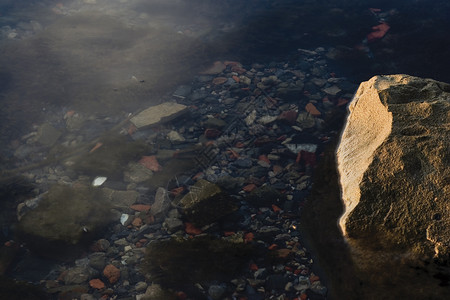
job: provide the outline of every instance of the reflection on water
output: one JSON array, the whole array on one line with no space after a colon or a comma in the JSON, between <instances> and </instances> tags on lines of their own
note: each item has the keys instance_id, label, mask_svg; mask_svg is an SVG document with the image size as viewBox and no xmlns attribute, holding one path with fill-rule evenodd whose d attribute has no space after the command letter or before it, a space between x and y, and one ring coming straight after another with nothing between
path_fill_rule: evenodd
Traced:
<instances>
[{"instance_id":1,"label":"reflection on water","mask_svg":"<svg viewBox=\"0 0 450 300\"><path fill-rule=\"evenodd\" d=\"M393 1L321 0L254 0L248 1L226 0L72 0L62 1L0 0L0 141L3 146L0 152L1 170L17 169L20 176L29 165L45 162L59 163L68 155L91 149L101 142L102 134L109 133L128 118L129 114L171 99L169 95L180 85L192 83L195 76L215 61L233 60L249 66L256 63L275 69L275 62L288 62L299 67L317 64L326 66L338 77L347 77L349 82L356 84L376 74L405 73L450 82L446 67L449 62L449 41L447 37L450 27L450 5L448 1L404 0ZM329 277L329 285L343 284L342 293L362 289L354 295L367 295L359 285L374 278L354 280L353 268L337 263L342 256L347 263L348 249L339 238L339 231L330 231L328 235L317 235L326 242L316 244L327 247L327 243L335 244L333 255L329 258L317 249L325 273L343 272L340 278ZM30 190L20 182L11 184L9 174L2 184L6 188L5 198L14 199L1 203L4 208L2 243L13 237L9 223L16 218L16 205L24 200L22 194ZM301 63L295 61L298 48L313 50L323 46L326 59L318 63L307 60ZM43 143L38 150L45 149L45 142L54 145L62 131L68 135L67 143L53 148L51 153L37 151L25 142L35 137ZM390 29L384 37L368 43L366 37L379 22L389 22ZM166 170L152 188L163 185L173 174ZM49 187L47 182L34 182L39 193ZM395 290L403 281L393 281L395 285L382 283L383 288ZM51 168L56 179L62 172L57 165ZM158 128L146 133L153 138L160 134ZM178 162L172 159L170 170L176 173ZM337 115L334 131L343 121ZM304 76L319 76L312 70ZM11 196L10 189L21 191ZM183 172L192 165L182 166ZM406 280L416 280L413 275ZM426 276L418 280L429 280Z\"/></svg>"}]
</instances>

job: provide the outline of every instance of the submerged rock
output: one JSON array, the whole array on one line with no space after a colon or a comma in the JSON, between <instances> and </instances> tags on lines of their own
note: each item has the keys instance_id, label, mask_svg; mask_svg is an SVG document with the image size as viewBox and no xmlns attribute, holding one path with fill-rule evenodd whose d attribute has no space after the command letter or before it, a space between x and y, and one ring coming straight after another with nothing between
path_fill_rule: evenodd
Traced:
<instances>
[{"instance_id":1,"label":"submerged rock","mask_svg":"<svg viewBox=\"0 0 450 300\"><path fill-rule=\"evenodd\" d=\"M206 180L201 179L190 188L190 192L183 197L180 202L181 207L183 208L187 218L196 226L203 226L214 222L238 209L232 198L222 191L220 187Z\"/></svg>"},{"instance_id":2,"label":"submerged rock","mask_svg":"<svg viewBox=\"0 0 450 300\"><path fill-rule=\"evenodd\" d=\"M181 104L169 102L165 102L155 106L150 107L144 110L129 120L138 128L140 128L153 125L164 122L170 121L179 116L187 111L187 106Z\"/></svg>"},{"instance_id":3,"label":"submerged rock","mask_svg":"<svg viewBox=\"0 0 450 300\"><path fill-rule=\"evenodd\" d=\"M50 146L54 145L61 135L62 133L51 125L47 123L45 123L39 127L36 138L39 143L45 146Z\"/></svg>"},{"instance_id":4,"label":"submerged rock","mask_svg":"<svg viewBox=\"0 0 450 300\"><path fill-rule=\"evenodd\" d=\"M450 208L448 202L450 198L450 151L449 147L450 133L450 85L429 79L423 79L406 75L392 75L390 76L377 76L361 84L349 107L350 113L337 152L337 159L345 211L340 220L340 226L347 237L361 244L393 250L410 251L422 257L433 256L448 259L450 243Z\"/></svg>"},{"instance_id":5,"label":"submerged rock","mask_svg":"<svg viewBox=\"0 0 450 300\"><path fill-rule=\"evenodd\" d=\"M95 235L103 230L112 220L110 212L110 205L106 200L99 189L88 187L81 187L73 188L66 186L56 185L50 189L48 193L43 198L36 209L30 211L23 216L18 226L19 231L21 236L31 245L38 250L43 252L51 250L58 252L61 246L65 249L84 242L89 242Z\"/></svg>"}]
</instances>

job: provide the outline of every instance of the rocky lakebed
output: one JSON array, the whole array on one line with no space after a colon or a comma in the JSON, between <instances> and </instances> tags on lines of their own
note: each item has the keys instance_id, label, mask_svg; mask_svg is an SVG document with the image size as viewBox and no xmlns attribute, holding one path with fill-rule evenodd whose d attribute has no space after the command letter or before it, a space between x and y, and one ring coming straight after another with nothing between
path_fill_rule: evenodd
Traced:
<instances>
[{"instance_id":1,"label":"rocky lakebed","mask_svg":"<svg viewBox=\"0 0 450 300\"><path fill-rule=\"evenodd\" d=\"M257 34L249 26L240 31L234 29L232 19L245 19L244 11L225 17L202 1L187 10L195 16L210 13L209 17L192 22L183 10L191 6L180 1L181 26L168 17L161 17L139 1L118 1L112 9L108 1L84 0L67 5L51 2L52 13L62 19L46 28L48 36L42 34L44 26L34 22L1 27L1 38L9 43L5 52L21 53L9 69L15 80L0 83L8 101L2 114L2 140L0 184L0 299L158 300L163 299L219 300L430 299L447 299L450 295L450 205L450 145L450 84L404 74L388 75L375 71L404 69L413 58L403 55L396 66L389 60L399 53L405 37L422 36L428 22L409 30L402 28L409 10L369 8L346 0L346 10L330 6L327 14L316 13L316 1L305 1L302 18L295 14L284 17L291 8L299 9L297 1L262 1L278 18L267 23L280 25L284 34L275 35L272 27L263 22ZM55 47L38 68L49 68L46 76L31 75L25 66L40 56L26 50L50 46ZM250 59L256 47L264 48L271 43L279 45L280 55L270 60ZM27 107L14 97L31 97L47 84L41 105ZM346 31L339 20L379 24ZM249 42L241 51L251 56L227 55L245 38ZM338 66L352 61L353 79L347 77ZM90 45L106 31L118 39ZM295 47L291 44L304 40L321 47ZM69 63L61 66L55 53L63 53ZM209 29L218 14L227 21ZM352 48L333 42L341 39L351 40ZM112 15L98 18L96 7ZM156 30L157 16L167 24ZM363 82L354 81L371 73L373 77ZM231 40L229 47L213 40ZM251 5L240 5L258 16ZM73 33L66 42L63 38L67 31ZM311 30L299 30L311 22ZM24 95L16 92L29 85ZM169 9L157 1L162 12ZM263 31L274 38L264 40ZM286 39L288 26L293 39ZM126 64L114 63L125 57ZM145 7L151 14L139 12Z\"/></svg>"},{"instance_id":2,"label":"rocky lakebed","mask_svg":"<svg viewBox=\"0 0 450 300\"><path fill-rule=\"evenodd\" d=\"M11 176L20 172L24 182L32 184L31 197L17 204L17 224L13 227L18 239L9 241L2 250L13 253L22 260L12 270L19 278L28 279L27 264L37 259L34 254L64 261L50 263L48 275L32 279L49 294L61 299L96 299L108 297L116 299L190 299L239 297L253 299L326 297L327 289L313 270L314 263L302 240L300 212L311 187L313 171L327 142L339 132L337 116L342 116L356 86L332 73L327 69L326 48L312 50L299 49L289 62L247 66L231 61L218 61L193 79L192 84L180 86L158 104L136 113L115 118L90 116L71 110L55 116L19 140L14 155L23 160L23 165L10 172ZM15 262L13 255L4 261L2 266Z\"/></svg>"}]
</instances>

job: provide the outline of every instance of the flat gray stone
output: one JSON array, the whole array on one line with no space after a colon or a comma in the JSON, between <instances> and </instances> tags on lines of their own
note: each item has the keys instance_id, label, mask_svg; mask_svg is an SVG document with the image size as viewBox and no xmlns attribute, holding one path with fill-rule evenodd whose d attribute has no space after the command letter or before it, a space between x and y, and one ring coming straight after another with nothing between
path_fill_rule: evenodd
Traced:
<instances>
[{"instance_id":1,"label":"flat gray stone","mask_svg":"<svg viewBox=\"0 0 450 300\"><path fill-rule=\"evenodd\" d=\"M338 86L334 85L330 87L328 87L323 89L324 92L332 96L336 96L337 94L341 92L341 90Z\"/></svg>"},{"instance_id":2,"label":"flat gray stone","mask_svg":"<svg viewBox=\"0 0 450 300\"><path fill-rule=\"evenodd\" d=\"M160 123L167 122L174 119L187 111L187 106L173 102L167 102L154 106L150 107L144 110L129 120L138 128L154 125Z\"/></svg>"},{"instance_id":3,"label":"flat gray stone","mask_svg":"<svg viewBox=\"0 0 450 300\"><path fill-rule=\"evenodd\" d=\"M156 192L154 204L151 207L150 214L156 217L160 217L165 216L170 208L171 202L165 189L161 187L159 187Z\"/></svg>"}]
</instances>

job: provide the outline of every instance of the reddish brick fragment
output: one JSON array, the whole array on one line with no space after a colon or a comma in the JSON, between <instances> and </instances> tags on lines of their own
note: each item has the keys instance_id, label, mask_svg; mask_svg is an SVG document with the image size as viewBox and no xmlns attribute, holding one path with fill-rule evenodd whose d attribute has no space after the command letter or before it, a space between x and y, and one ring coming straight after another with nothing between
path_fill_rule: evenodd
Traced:
<instances>
[{"instance_id":1,"label":"reddish brick fragment","mask_svg":"<svg viewBox=\"0 0 450 300\"><path fill-rule=\"evenodd\" d=\"M244 191L249 192L254 191L252 190L256 189L257 186L254 184L249 184L243 187L243 189Z\"/></svg>"},{"instance_id":2,"label":"reddish brick fragment","mask_svg":"<svg viewBox=\"0 0 450 300\"><path fill-rule=\"evenodd\" d=\"M202 233L202 230L198 228L195 227L192 223L186 222L185 225L185 232L188 234L194 235L198 235Z\"/></svg>"},{"instance_id":3,"label":"reddish brick fragment","mask_svg":"<svg viewBox=\"0 0 450 300\"><path fill-rule=\"evenodd\" d=\"M249 267L251 271L257 271L258 270L258 266L256 264L252 263Z\"/></svg>"},{"instance_id":4,"label":"reddish brick fragment","mask_svg":"<svg viewBox=\"0 0 450 300\"><path fill-rule=\"evenodd\" d=\"M162 167L161 166L158 162L156 158L157 157L153 155L151 156L143 156L139 162L141 164L148 169L155 172L162 171Z\"/></svg>"},{"instance_id":5,"label":"reddish brick fragment","mask_svg":"<svg viewBox=\"0 0 450 300\"><path fill-rule=\"evenodd\" d=\"M119 280L120 276L120 271L118 268L111 264L110 264L106 266L103 271L103 275L107 278L110 283L113 284L117 282Z\"/></svg>"},{"instance_id":6,"label":"reddish brick fragment","mask_svg":"<svg viewBox=\"0 0 450 300\"><path fill-rule=\"evenodd\" d=\"M247 242L245 243L253 241L254 237L254 234L251 232L247 233L246 233L244 237L244 241Z\"/></svg>"},{"instance_id":7,"label":"reddish brick fragment","mask_svg":"<svg viewBox=\"0 0 450 300\"><path fill-rule=\"evenodd\" d=\"M274 204L272 206L273 211L276 212L280 212L281 210L281 208Z\"/></svg>"},{"instance_id":8,"label":"reddish brick fragment","mask_svg":"<svg viewBox=\"0 0 450 300\"><path fill-rule=\"evenodd\" d=\"M310 103L309 103L305 106L305 110L313 116L315 116L316 117L321 115L321 112L316 108L314 104Z\"/></svg>"},{"instance_id":9,"label":"reddish brick fragment","mask_svg":"<svg viewBox=\"0 0 450 300\"><path fill-rule=\"evenodd\" d=\"M270 250L274 250L278 248L278 245L277 244L273 244L269 246L268 249Z\"/></svg>"},{"instance_id":10,"label":"reddish brick fragment","mask_svg":"<svg viewBox=\"0 0 450 300\"><path fill-rule=\"evenodd\" d=\"M298 112L291 110L287 110L289 111L283 111L278 117L279 120L285 121L290 124L294 124L296 121Z\"/></svg>"},{"instance_id":11,"label":"reddish brick fragment","mask_svg":"<svg viewBox=\"0 0 450 300\"><path fill-rule=\"evenodd\" d=\"M376 40L381 39L385 36L390 27L387 23L380 23L379 25L371 27L373 31L367 35L367 40L368 42L372 42Z\"/></svg>"},{"instance_id":12,"label":"reddish brick fragment","mask_svg":"<svg viewBox=\"0 0 450 300\"><path fill-rule=\"evenodd\" d=\"M89 281L89 284L92 288L100 290L104 288L105 288L105 284L99 279L93 279Z\"/></svg>"},{"instance_id":13,"label":"reddish brick fragment","mask_svg":"<svg viewBox=\"0 0 450 300\"><path fill-rule=\"evenodd\" d=\"M261 155L257 158L260 160L265 162L269 164L271 163L267 156L265 155Z\"/></svg>"}]
</instances>

